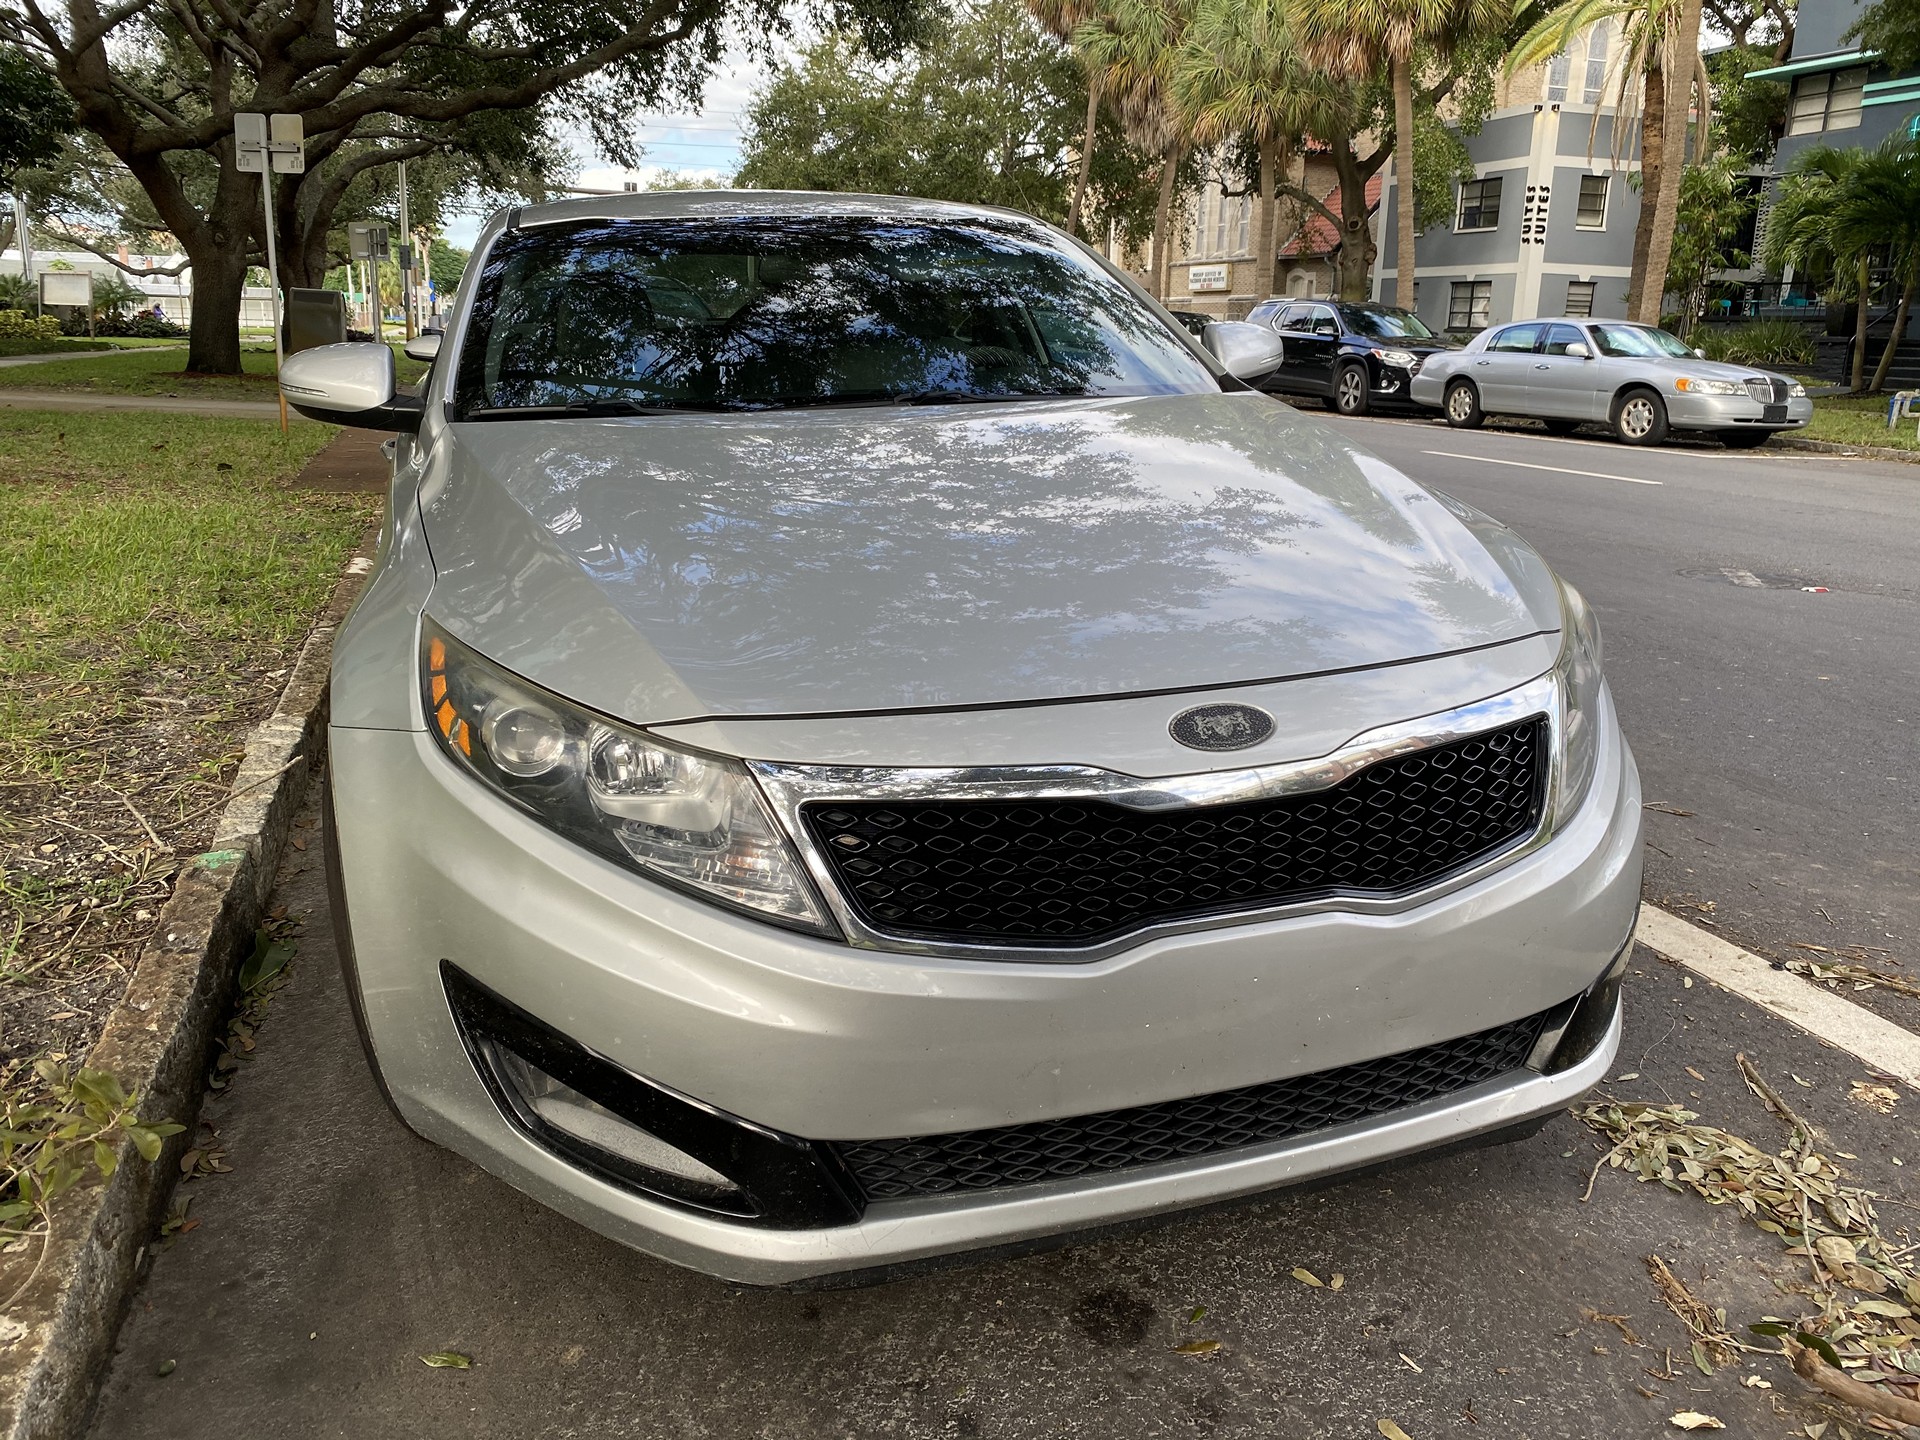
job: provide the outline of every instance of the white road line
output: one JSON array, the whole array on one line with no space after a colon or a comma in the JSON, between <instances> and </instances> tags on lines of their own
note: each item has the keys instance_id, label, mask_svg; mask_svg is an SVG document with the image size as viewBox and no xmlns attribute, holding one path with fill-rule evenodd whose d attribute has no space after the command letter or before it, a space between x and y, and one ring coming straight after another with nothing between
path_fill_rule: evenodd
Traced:
<instances>
[{"instance_id":1,"label":"white road line","mask_svg":"<svg viewBox=\"0 0 1920 1440\"><path fill-rule=\"evenodd\" d=\"M1658 486L1665 482L1602 472L1595 472L1514 460L1499 459L1482 455L1471 455L1433 450L1424 450L1424 454L1484 463L1512 466L1594 478L1601 478L1636 484Z\"/></svg>"},{"instance_id":2,"label":"white road line","mask_svg":"<svg viewBox=\"0 0 1920 1440\"><path fill-rule=\"evenodd\" d=\"M1652 950L1884 1072L1920 1090L1920 1037L1867 1009L1784 970L1777 970L1766 960L1653 905L1643 904L1634 937Z\"/></svg>"}]
</instances>

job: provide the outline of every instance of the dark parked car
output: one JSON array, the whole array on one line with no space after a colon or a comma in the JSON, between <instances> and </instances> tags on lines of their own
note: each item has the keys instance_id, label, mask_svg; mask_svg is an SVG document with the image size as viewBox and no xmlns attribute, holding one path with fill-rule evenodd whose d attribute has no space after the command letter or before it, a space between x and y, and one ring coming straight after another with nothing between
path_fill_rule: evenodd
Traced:
<instances>
[{"instance_id":1,"label":"dark parked car","mask_svg":"<svg viewBox=\"0 0 1920 1440\"><path fill-rule=\"evenodd\" d=\"M1454 343L1432 332L1413 312L1390 306L1317 300L1269 300L1255 307L1247 320L1272 328L1282 334L1285 352L1281 366L1260 385L1268 391L1322 397L1342 415L1364 415L1375 406L1411 406L1410 381L1428 355L1455 348Z\"/></svg>"}]
</instances>

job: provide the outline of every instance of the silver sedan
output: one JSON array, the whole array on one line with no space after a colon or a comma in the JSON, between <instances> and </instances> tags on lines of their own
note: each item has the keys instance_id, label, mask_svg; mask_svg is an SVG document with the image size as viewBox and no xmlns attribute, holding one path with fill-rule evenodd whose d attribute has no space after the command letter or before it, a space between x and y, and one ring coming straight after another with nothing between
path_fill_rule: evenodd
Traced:
<instances>
[{"instance_id":1,"label":"silver sedan","mask_svg":"<svg viewBox=\"0 0 1920 1440\"><path fill-rule=\"evenodd\" d=\"M336 929L366 1052L403 1122L611 1237L741 1283L783 1283L1138 1220L1541 1125L1606 1075L1620 1040L1620 983L1640 897L1641 789L1605 683L1596 617L1515 534L1251 387L1278 359L1271 331L1213 324L1196 340L1093 252L1027 216L909 199L741 192L639 194L513 209L483 229L444 335L409 343L434 365L419 395L397 393L386 347L340 344L289 357L280 383L302 412L397 433L386 543L333 653L325 832Z\"/></svg>"},{"instance_id":2,"label":"silver sedan","mask_svg":"<svg viewBox=\"0 0 1920 1440\"><path fill-rule=\"evenodd\" d=\"M1747 367L1709 361L1672 334L1651 326L1620 321L1566 318L1527 321L1486 330L1460 351L1434 355L1414 378L1410 394L1417 403L1441 409L1450 426L1475 429L1492 413L1538 417L1555 433L1569 433L1583 422L1607 423L1619 440L1636 445L1659 445L1673 432L1703 432L1731 447L1760 446L1774 433L1806 427L1813 409L1804 386L1789 377Z\"/></svg>"}]
</instances>

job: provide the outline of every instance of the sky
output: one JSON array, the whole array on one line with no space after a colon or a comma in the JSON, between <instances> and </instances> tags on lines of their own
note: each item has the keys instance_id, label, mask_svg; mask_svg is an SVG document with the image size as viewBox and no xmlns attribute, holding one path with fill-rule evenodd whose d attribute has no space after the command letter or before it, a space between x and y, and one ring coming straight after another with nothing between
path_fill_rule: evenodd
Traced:
<instances>
[{"instance_id":1,"label":"sky","mask_svg":"<svg viewBox=\"0 0 1920 1440\"><path fill-rule=\"evenodd\" d=\"M740 129L754 90L762 84L770 62L754 59L737 47L708 80L698 113L653 113L639 117L635 132L645 152L640 169L630 170L608 164L597 152L590 135L582 130L567 137L576 158L575 186L616 191L627 181L646 183L663 173L696 175L718 180L731 175L740 163ZM469 249L485 216L477 214L452 218L444 235L449 243Z\"/></svg>"}]
</instances>

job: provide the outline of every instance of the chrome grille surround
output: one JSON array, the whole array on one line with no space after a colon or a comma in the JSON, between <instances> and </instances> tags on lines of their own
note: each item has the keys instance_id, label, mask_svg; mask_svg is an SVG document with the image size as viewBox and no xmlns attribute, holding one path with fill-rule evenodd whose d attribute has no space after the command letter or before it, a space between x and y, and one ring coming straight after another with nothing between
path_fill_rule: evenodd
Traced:
<instances>
[{"instance_id":1,"label":"chrome grille surround","mask_svg":"<svg viewBox=\"0 0 1920 1440\"><path fill-rule=\"evenodd\" d=\"M1565 779L1563 771L1564 698L1552 671L1505 692L1447 711L1362 732L1325 757L1151 779L1085 766L923 768L800 765L766 760L748 763L848 942L862 949L1020 963L1086 963L1124 951L1156 936L1249 923L1289 915L1334 911L1369 914L1396 914L1468 885L1548 841ZM1325 790L1377 762L1508 726L1533 716L1547 717L1549 737L1547 789L1538 826L1509 847L1427 887L1394 897L1338 896L1148 925L1093 944L1052 947L984 944L907 936L872 927L848 902L829 863L812 841L800 807L813 802L934 799L1095 799L1137 810L1162 813Z\"/></svg>"}]
</instances>

